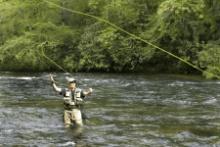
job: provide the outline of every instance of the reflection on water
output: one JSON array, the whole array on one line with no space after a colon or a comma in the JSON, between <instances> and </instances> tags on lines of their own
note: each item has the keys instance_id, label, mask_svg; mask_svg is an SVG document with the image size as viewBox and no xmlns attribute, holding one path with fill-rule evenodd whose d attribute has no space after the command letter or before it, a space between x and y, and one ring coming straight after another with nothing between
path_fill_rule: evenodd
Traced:
<instances>
[{"instance_id":1,"label":"reflection on water","mask_svg":"<svg viewBox=\"0 0 220 147\"><path fill-rule=\"evenodd\" d=\"M206 81L196 77L179 77L163 75L153 76L135 75L97 74L75 74L75 78L79 79L81 88L92 87L95 89L93 96L87 99L85 109L88 119L87 118L82 134L73 129L65 129L63 123L63 111L62 98L54 93L49 82L47 73L35 74L0 73L0 146L14 146L12 145L36 146L132 146L220 146L220 95L219 91L220 81ZM56 81L59 81L61 86L65 86L65 78L66 74L57 73Z\"/></svg>"}]
</instances>

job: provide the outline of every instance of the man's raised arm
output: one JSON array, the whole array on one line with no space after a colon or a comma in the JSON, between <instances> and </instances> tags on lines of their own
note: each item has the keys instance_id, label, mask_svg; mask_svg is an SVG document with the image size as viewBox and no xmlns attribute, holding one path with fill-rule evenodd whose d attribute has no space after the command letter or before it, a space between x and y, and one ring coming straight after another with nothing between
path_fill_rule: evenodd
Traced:
<instances>
[{"instance_id":1,"label":"man's raised arm","mask_svg":"<svg viewBox=\"0 0 220 147\"><path fill-rule=\"evenodd\" d=\"M50 79L52 83L53 89L57 92L61 92L63 90L61 88L57 87L57 86L54 79L52 75L50 73Z\"/></svg>"}]
</instances>

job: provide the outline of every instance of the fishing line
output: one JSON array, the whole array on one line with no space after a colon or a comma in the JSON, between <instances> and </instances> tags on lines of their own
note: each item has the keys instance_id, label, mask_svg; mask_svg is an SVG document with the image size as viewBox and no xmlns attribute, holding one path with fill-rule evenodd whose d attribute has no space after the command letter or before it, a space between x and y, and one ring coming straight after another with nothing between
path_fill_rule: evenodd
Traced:
<instances>
[{"instance_id":1,"label":"fishing line","mask_svg":"<svg viewBox=\"0 0 220 147\"><path fill-rule=\"evenodd\" d=\"M130 36L134 39L138 40L147 44L152 47L157 49L173 57L195 69L203 73L207 73L210 74L215 77L219 79L220 79L220 76L219 76L207 71L205 71L197 66L182 58L156 45L134 34L129 32L118 26L100 17L95 16L90 14L75 10L64 7L52 2L47 0L42 0L49 4L60 9L76 14L81 15L95 19L98 21L103 22L120 31ZM64 71L65 71L62 67L55 62L53 61L51 61L51 59L44 54L45 57L56 65L58 67Z\"/></svg>"},{"instance_id":2,"label":"fishing line","mask_svg":"<svg viewBox=\"0 0 220 147\"><path fill-rule=\"evenodd\" d=\"M46 55L45 52L45 47L41 45L40 49L41 47L41 54L39 55L41 55L45 58L56 66L64 72L66 73L70 73L63 68L63 67L58 64L53 60Z\"/></svg>"}]
</instances>

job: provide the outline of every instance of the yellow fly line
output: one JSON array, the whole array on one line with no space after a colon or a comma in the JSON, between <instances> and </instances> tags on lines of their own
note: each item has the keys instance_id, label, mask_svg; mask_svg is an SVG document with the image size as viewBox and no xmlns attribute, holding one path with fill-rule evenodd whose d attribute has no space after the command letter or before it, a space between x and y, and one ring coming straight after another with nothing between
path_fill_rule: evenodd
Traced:
<instances>
[{"instance_id":1,"label":"yellow fly line","mask_svg":"<svg viewBox=\"0 0 220 147\"><path fill-rule=\"evenodd\" d=\"M54 61L45 54L45 50L44 46L39 47L41 48L41 52L40 55L42 55L42 56L53 64L55 65L64 72L67 73L69 72L67 71L61 66Z\"/></svg>"},{"instance_id":2,"label":"yellow fly line","mask_svg":"<svg viewBox=\"0 0 220 147\"><path fill-rule=\"evenodd\" d=\"M64 7L52 2L47 0L42 0L44 1L52 6L56 7L63 10L68 11L68 12L76 14L81 15L92 18L98 21L105 23L118 30L130 36L135 39L145 43L152 47L157 49L173 57L186 64L199 71L203 73L208 73L212 75L218 79L220 79L220 76L216 75L215 75L212 73L205 71L197 66L182 58L154 44L134 34L129 32L118 26L100 17L95 16L90 14L75 10L67 8ZM45 55L44 51L42 49L43 55L43 56L58 67L65 72L66 72L63 68L54 61Z\"/></svg>"}]
</instances>

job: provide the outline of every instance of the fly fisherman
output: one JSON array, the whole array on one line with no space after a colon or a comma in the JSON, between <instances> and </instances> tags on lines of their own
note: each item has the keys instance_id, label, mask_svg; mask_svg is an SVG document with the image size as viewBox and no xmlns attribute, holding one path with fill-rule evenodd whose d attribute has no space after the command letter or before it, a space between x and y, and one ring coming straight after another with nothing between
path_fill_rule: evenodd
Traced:
<instances>
[{"instance_id":1,"label":"fly fisherman","mask_svg":"<svg viewBox=\"0 0 220 147\"><path fill-rule=\"evenodd\" d=\"M55 91L59 93L59 94L63 96L64 104L64 119L65 127L68 127L72 125L70 124L74 124L78 127L83 126L82 116L81 109L80 109L82 106L83 105L85 96L90 95L91 95L92 91L93 91L91 87L87 90L83 90L79 88L76 88L77 84L77 82L75 79L71 78L67 79L68 81L68 88L63 88L57 87L57 86L54 79L52 75L50 73L50 79L52 83L52 85Z\"/></svg>"}]
</instances>

